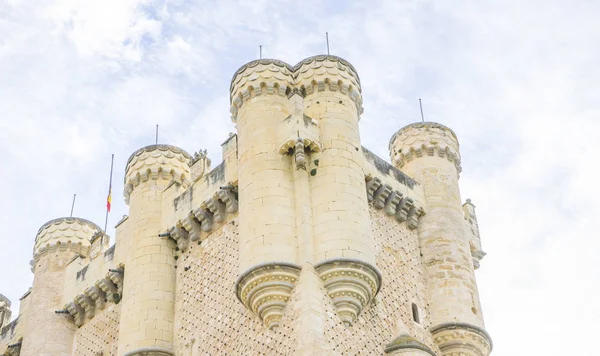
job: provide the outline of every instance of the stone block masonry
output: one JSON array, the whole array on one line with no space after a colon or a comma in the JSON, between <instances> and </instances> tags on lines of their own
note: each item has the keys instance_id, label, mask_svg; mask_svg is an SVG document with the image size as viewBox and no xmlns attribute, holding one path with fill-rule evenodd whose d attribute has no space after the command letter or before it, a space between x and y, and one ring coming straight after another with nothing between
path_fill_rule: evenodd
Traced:
<instances>
[{"instance_id":1,"label":"stone block masonry","mask_svg":"<svg viewBox=\"0 0 600 356\"><path fill-rule=\"evenodd\" d=\"M262 59L245 64L234 74L230 86L230 112L237 129L222 143L223 162L212 168L205 149L191 155L176 146L152 145L133 152L125 168L124 195L130 213L117 223L114 245L96 224L80 218L59 218L44 224L37 234L31 264L34 275L33 287L21 299L21 310L13 321L9 301L0 294L0 356L32 355L135 356L262 355L336 355L489 356L493 344L485 329L474 270L482 267L482 242L474 206L469 199L462 203L458 181L462 166L458 140L452 129L436 123L417 123L406 126L394 134L389 145L391 164L361 146L358 123L364 107L361 83L356 69L342 58L322 55L305 59L294 66L278 60Z\"/></svg>"}]
</instances>

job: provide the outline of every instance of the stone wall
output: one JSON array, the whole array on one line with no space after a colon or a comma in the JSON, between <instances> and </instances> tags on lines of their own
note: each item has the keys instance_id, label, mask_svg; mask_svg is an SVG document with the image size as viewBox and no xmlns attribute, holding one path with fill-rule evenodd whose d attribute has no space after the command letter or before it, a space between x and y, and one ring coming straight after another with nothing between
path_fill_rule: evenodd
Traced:
<instances>
[{"instance_id":1,"label":"stone wall","mask_svg":"<svg viewBox=\"0 0 600 356\"><path fill-rule=\"evenodd\" d=\"M94 318L86 322L82 327L77 330L75 338L73 355L82 356L117 356L118 338L119 323L121 304L108 304L105 310L97 312Z\"/></svg>"},{"instance_id":2,"label":"stone wall","mask_svg":"<svg viewBox=\"0 0 600 356\"><path fill-rule=\"evenodd\" d=\"M177 355L187 356L228 354L232 355L293 354L296 344L295 335L302 334L295 331L297 319L294 314L298 285L291 297L277 331L270 330L235 297L234 287L238 274L238 247L239 241L238 220L236 216L214 232L199 245L192 243L185 252L179 252L177 258L177 285L175 327L175 351ZM439 352L428 329L430 325L425 297L424 283L417 234L382 211L370 208L371 223L375 245L377 266L383 277L382 288L376 298L352 326L346 328L337 315L331 299L327 297L325 288L321 286L320 290L325 306L325 336L330 354L383 355L385 346L398 335L399 319L411 335L435 351ZM421 323L414 323L412 315L412 302L418 306Z\"/></svg>"}]
</instances>

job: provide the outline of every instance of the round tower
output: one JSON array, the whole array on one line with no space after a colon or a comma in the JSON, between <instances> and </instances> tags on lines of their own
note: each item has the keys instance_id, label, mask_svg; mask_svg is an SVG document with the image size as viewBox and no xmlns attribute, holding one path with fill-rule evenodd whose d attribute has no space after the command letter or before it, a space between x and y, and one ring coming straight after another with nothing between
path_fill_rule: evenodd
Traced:
<instances>
[{"instance_id":1,"label":"round tower","mask_svg":"<svg viewBox=\"0 0 600 356\"><path fill-rule=\"evenodd\" d=\"M153 145L139 149L131 155L126 165L124 199L129 205L129 222L134 227L126 241L121 240L120 244L126 251L124 255L124 286L119 331L118 355L173 355L175 284L174 247L166 238L157 236L166 228L162 223L162 193L172 183L178 184L187 189L190 183L190 155L177 147L166 145Z\"/></svg>"},{"instance_id":2,"label":"round tower","mask_svg":"<svg viewBox=\"0 0 600 356\"><path fill-rule=\"evenodd\" d=\"M371 235L365 179L362 164L364 159L360 142L358 122L363 109L360 82L357 72L351 64L338 56L320 55L305 59L294 67L295 85L304 96L304 115L317 125L321 150L312 154L309 164L316 261L315 269L323 281L342 321L348 325L355 321L359 314L378 292L381 282L380 274L374 266L375 260L374 244Z\"/></svg>"},{"instance_id":3,"label":"round tower","mask_svg":"<svg viewBox=\"0 0 600 356\"><path fill-rule=\"evenodd\" d=\"M238 137L238 177L239 195L240 277L236 285L236 292L239 299L262 319L266 326L272 329L277 327L285 306L297 279L300 268L297 264L297 240L295 230L294 196L292 162L288 156L279 151L283 138L280 127L292 115L288 97L293 85L292 67L278 60L262 59L245 64L234 74L230 88L232 119L236 124Z\"/></svg>"},{"instance_id":4,"label":"round tower","mask_svg":"<svg viewBox=\"0 0 600 356\"><path fill-rule=\"evenodd\" d=\"M393 164L421 184L426 202L426 214L421 217L418 229L423 264L426 271L427 290L429 303L429 315L433 326L431 331L444 356L456 352L471 356L487 356L491 350L491 340L485 331L474 271L468 236L465 225L458 182L461 165L458 139L452 130L438 123L426 122L412 124L400 129L391 139L389 148Z\"/></svg>"},{"instance_id":5,"label":"round tower","mask_svg":"<svg viewBox=\"0 0 600 356\"><path fill-rule=\"evenodd\" d=\"M54 312L62 309L63 292L65 277L65 267L75 255L88 256L90 248L90 241L95 234L102 233L102 229L95 224L85 219L65 217L49 221L40 228L36 236L32 264L34 279L29 304L27 329L23 331L23 342L20 354L27 355L71 355L75 327L66 314L58 314Z\"/></svg>"}]
</instances>

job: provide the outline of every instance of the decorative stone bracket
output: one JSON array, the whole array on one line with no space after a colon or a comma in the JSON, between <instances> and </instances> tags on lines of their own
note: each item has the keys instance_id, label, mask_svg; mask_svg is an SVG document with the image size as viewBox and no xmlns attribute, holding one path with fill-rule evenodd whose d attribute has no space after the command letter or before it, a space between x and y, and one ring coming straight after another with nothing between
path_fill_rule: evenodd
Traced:
<instances>
[{"instance_id":1,"label":"decorative stone bracket","mask_svg":"<svg viewBox=\"0 0 600 356\"><path fill-rule=\"evenodd\" d=\"M306 162L305 151L307 150L310 152L320 152L321 150L318 144L313 141L309 139L299 137L294 140L289 140L285 142L280 146L279 151L280 154L294 154L294 158L296 165L296 169L302 169L306 170Z\"/></svg>"},{"instance_id":2,"label":"decorative stone bracket","mask_svg":"<svg viewBox=\"0 0 600 356\"><path fill-rule=\"evenodd\" d=\"M66 304L64 308L73 317L75 325L79 327L83 325L86 319L92 319L95 315L96 309L101 310L105 308L105 302L119 303L123 289L123 276L124 270L122 266L119 266L119 269L107 273L106 277L96 282L95 285L86 288L83 293L76 296L73 301Z\"/></svg>"},{"instance_id":3,"label":"decorative stone bracket","mask_svg":"<svg viewBox=\"0 0 600 356\"><path fill-rule=\"evenodd\" d=\"M382 182L378 177L367 177L366 186L368 199L376 209L384 209L387 215L395 217L398 222L406 222L408 227L412 230L416 229L418 226L419 217L425 214L423 208L416 206L414 200L409 197L405 197L402 193L393 190L391 186Z\"/></svg>"},{"instance_id":4,"label":"decorative stone bracket","mask_svg":"<svg viewBox=\"0 0 600 356\"><path fill-rule=\"evenodd\" d=\"M214 194L211 198L207 200L198 208L191 211L185 218L181 219L172 227L168 230L168 234L172 239L176 241L178 248L182 251L186 250L189 246L190 242L201 241L201 232L209 233L213 228L215 223L221 223L225 221L228 214L235 214L238 210L238 206L237 193L234 186L230 185Z\"/></svg>"},{"instance_id":5,"label":"decorative stone bracket","mask_svg":"<svg viewBox=\"0 0 600 356\"><path fill-rule=\"evenodd\" d=\"M236 283L236 294L239 300L249 309L259 316L259 317L269 329L274 330L279 326L285 308L300 274L301 267L294 264L275 262L256 266L244 273L240 275Z\"/></svg>"},{"instance_id":6,"label":"decorative stone bracket","mask_svg":"<svg viewBox=\"0 0 600 356\"><path fill-rule=\"evenodd\" d=\"M351 259L334 259L321 262L315 266L315 269L323 281L329 296L332 300L338 315L346 326L351 325L376 295L381 287L381 276L377 268L365 262Z\"/></svg>"},{"instance_id":7,"label":"decorative stone bracket","mask_svg":"<svg viewBox=\"0 0 600 356\"><path fill-rule=\"evenodd\" d=\"M402 334L396 338L385 347L385 353L391 355L413 355L436 356L434 352L428 347L411 336L407 334Z\"/></svg>"}]
</instances>

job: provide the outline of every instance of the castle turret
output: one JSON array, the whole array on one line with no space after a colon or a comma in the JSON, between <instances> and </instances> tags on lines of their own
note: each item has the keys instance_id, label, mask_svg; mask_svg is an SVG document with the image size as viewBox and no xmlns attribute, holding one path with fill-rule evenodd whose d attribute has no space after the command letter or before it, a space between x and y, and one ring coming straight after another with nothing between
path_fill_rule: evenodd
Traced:
<instances>
[{"instance_id":1,"label":"castle turret","mask_svg":"<svg viewBox=\"0 0 600 356\"><path fill-rule=\"evenodd\" d=\"M75 327L68 314L57 314L56 311L65 309L62 304L65 275L65 268L72 258L78 255L86 257L89 253L90 247L90 241L94 235L103 232L97 225L87 220L79 218L60 218L48 222L41 227L36 236L32 266L34 278L29 304L27 329L23 331L22 355L51 355L55 356L71 355Z\"/></svg>"},{"instance_id":2,"label":"castle turret","mask_svg":"<svg viewBox=\"0 0 600 356\"><path fill-rule=\"evenodd\" d=\"M236 122L238 138L238 164L240 251L240 277L236 286L238 298L262 319L266 326L272 329L277 327L300 270L297 264L297 239L295 230L294 191L292 160L279 151L286 135L281 130L283 123L290 118L292 113L288 96L293 88L292 67L278 60L258 60L246 64L235 73L231 85L232 119Z\"/></svg>"},{"instance_id":3,"label":"castle turret","mask_svg":"<svg viewBox=\"0 0 600 356\"><path fill-rule=\"evenodd\" d=\"M426 214L420 218L418 229L423 264L426 271L426 279L429 304L429 315L432 325L431 332L443 355L459 354L473 356L487 356L491 350L491 340L485 331L474 272L473 260L470 247L471 234L468 232L462 208L458 182L461 165L458 140L454 132L445 126L435 123L428 122L408 125L397 132L390 141L390 154L394 165L421 183L426 201Z\"/></svg>"},{"instance_id":4,"label":"castle turret","mask_svg":"<svg viewBox=\"0 0 600 356\"><path fill-rule=\"evenodd\" d=\"M355 321L360 313L378 292L381 282L380 274L374 266L375 262L374 244L371 236L365 180L365 175L362 168L363 159L359 134L358 122L363 109L360 82L357 72L351 64L339 57L322 55L305 59L295 66L296 85L304 95L304 113L318 128L320 151L313 154L310 161L311 187L316 263L316 271L320 275L342 321L348 325Z\"/></svg>"},{"instance_id":5,"label":"castle turret","mask_svg":"<svg viewBox=\"0 0 600 356\"><path fill-rule=\"evenodd\" d=\"M133 153L127 162L125 176L125 199L130 208L128 219L134 232L124 240L119 240L119 248L125 249L124 258L124 288L120 320L118 355L173 355L174 312L175 290L174 245L165 237L159 237L165 227L161 225L163 192L169 185L177 184L187 189L190 182L190 155L181 149L167 145L153 145L139 149Z\"/></svg>"}]
</instances>

